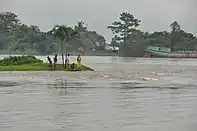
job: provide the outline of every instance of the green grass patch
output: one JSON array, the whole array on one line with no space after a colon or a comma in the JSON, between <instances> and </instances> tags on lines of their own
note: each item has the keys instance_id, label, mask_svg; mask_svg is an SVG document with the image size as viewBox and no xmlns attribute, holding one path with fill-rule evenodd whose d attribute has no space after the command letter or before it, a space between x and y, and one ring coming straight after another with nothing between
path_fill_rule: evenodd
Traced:
<instances>
[{"instance_id":1,"label":"green grass patch","mask_svg":"<svg viewBox=\"0 0 197 131\"><path fill-rule=\"evenodd\" d=\"M11 56L7 57L3 58L5 59L0 60L0 66L3 66L16 65L28 64L33 63L43 63L43 61L39 59L38 59L34 56Z\"/></svg>"}]
</instances>

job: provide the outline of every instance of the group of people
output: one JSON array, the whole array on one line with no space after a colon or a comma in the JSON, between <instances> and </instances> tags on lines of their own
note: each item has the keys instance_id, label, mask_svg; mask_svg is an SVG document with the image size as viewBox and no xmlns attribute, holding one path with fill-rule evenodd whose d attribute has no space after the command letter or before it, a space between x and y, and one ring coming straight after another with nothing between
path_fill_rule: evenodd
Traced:
<instances>
[{"instance_id":1,"label":"group of people","mask_svg":"<svg viewBox=\"0 0 197 131\"><path fill-rule=\"evenodd\" d=\"M69 53L66 57L65 61L64 68L69 68L67 69L75 70L75 67L77 67L77 70L81 70L81 58L80 54L78 54L77 59L77 63L76 64L74 63L70 64L70 55ZM53 59L53 63L50 57L48 55L47 59L49 63L49 67L56 69L56 65L58 61L57 56L56 54Z\"/></svg>"},{"instance_id":2,"label":"group of people","mask_svg":"<svg viewBox=\"0 0 197 131\"><path fill-rule=\"evenodd\" d=\"M57 59L57 55L55 55L54 59L53 59L53 62L52 62L51 58L49 56L47 56L47 59L49 63L49 67L51 67L52 68L54 66L54 68L56 68L56 63L57 63L58 59ZM55 62L53 63L53 62Z\"/></svg>"}]
</instances>

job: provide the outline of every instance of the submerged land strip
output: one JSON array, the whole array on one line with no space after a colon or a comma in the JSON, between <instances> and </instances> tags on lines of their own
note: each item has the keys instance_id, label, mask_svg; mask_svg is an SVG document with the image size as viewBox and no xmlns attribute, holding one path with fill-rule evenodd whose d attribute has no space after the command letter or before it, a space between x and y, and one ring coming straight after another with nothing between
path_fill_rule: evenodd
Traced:
<instances>
[{"instance_id":1,"label":"submerged land strip","mask_svg":"<svg viewBox=\"0 0 197 131\"><path fill-rule=\"evenodd\" d=\"M81 70L77 69L76 64L72 69L70 63L65 69L65 66L61 64L56 64L56 66L55 68L51 67L50 66L48 63L44 63L43 61L39 59L34 56L10 56L1 60L0 61L0 71L95 71L89 67L85 66L86 65L81 65L80 69Z\"/></svg>"}]
</instances>

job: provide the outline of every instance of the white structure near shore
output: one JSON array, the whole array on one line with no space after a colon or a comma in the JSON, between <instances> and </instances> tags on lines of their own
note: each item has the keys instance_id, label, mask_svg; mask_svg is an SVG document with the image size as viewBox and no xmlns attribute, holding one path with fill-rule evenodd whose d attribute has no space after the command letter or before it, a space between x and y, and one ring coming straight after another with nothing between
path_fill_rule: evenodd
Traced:
<instances>
[{"instance_id":1,"label":"white structure near shore","mask_svg":"<svg viewBox=\"0 0 197 131\"><path fill-rule=\"evenodd\" d=\"M106 45L105 50L106 50L119 51L119 47L115 46Z\"/></svg>"}]
</instances>

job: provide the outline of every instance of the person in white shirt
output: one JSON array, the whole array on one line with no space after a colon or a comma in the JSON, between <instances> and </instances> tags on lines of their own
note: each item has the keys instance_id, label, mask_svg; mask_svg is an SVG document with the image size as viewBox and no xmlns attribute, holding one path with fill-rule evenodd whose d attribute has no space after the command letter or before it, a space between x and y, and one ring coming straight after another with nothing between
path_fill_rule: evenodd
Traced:
<instances>
[{"instance_id":1,"label":"person in white shirt","mask_svg":"<svg viewBox=\"0 0 197 131\"><path fill-rule=\"evenodd\" d=\"M65 60L65 69L70 63L70 54L68 54Z\"/></svg>"}]
</instances>

